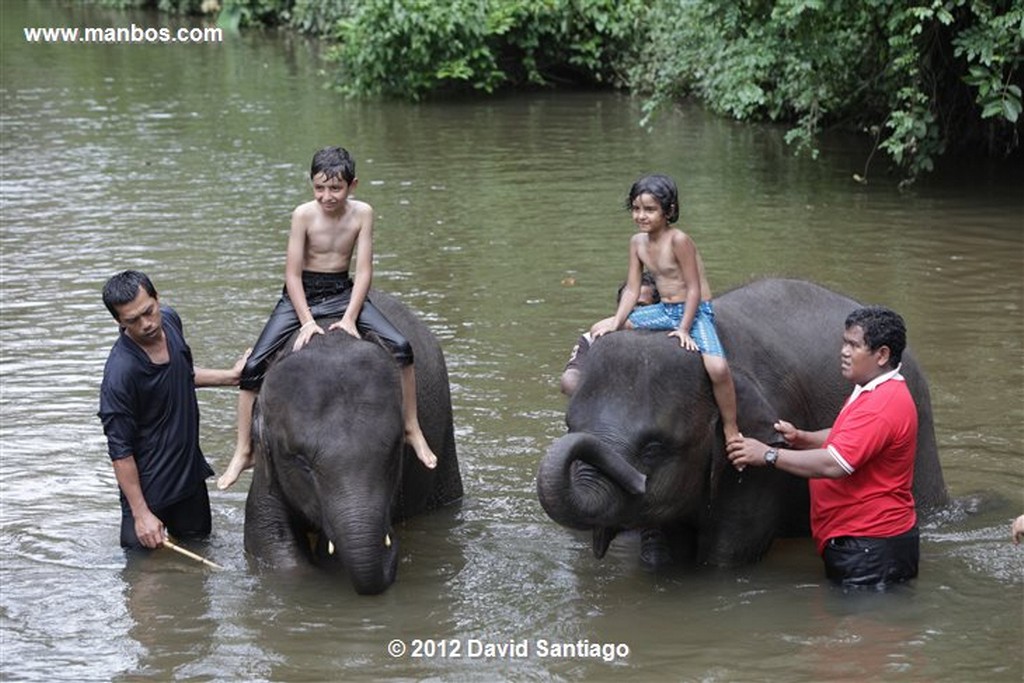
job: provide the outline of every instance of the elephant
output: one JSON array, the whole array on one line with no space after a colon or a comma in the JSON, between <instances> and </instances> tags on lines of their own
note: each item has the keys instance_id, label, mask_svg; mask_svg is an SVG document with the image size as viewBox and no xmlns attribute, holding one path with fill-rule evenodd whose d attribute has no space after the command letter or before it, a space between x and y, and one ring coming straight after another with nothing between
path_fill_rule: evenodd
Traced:
<instances>
[{"instance_id":1,"label":"elephant","mask_svg":"<svg viewBox=\"0 0 1024 683\"><path fill-rule=\"evenodd\" d=\"M625 529L654 530L658 545L650 554L642 543L641 560L652 565L684 560L701 565L737 567L762 559L775 538L809 536L809 494L806 480L769 468L750 468L738 473L727 461L721 421L701 355L681 349L678 340L660 332L622 330L599 338L590 351L579 384L566 409L567 433L554 440L541 459L537 473L537 496L549 517L565 527L592 532L594 556L602 558L616 534ZM781 418L809 431L830 427L853 387L841 376L839 356L846 315L860 305L852 299L805 280L771 278L753 281L714 299L716 324L735 381L740 431L765 443L783 443L773 424ZM920 415L913 490L918 510L942 505L949 500L938 456L928 383L909 350L903 354L902 370Z\"/></svg>"},{"instance_id":2,"label":"elephant","mask_svg":"<svg viewBox=\"0 0 1024 683\"><path fill-rule=\"evenodd\" d=\"M358 594L380 594L396 580L398 546L392 523L460 500L464 492L457 459L447 367L440 345L428 328L405 306L392 296L371 288L370 299L407 338L413 347L420 426L439 463L432 471L422 465L404 439L400 369L391 354L372 338L358 339L340 330L315 336L302 350L292 353L290 342L271 365L254 409L253 434L254 472L245 507L244 546L249 557L261 566L284 569L313 566L343 568ZM320 322L325 331L330 321Z\"/></svg>"}]
</instances>

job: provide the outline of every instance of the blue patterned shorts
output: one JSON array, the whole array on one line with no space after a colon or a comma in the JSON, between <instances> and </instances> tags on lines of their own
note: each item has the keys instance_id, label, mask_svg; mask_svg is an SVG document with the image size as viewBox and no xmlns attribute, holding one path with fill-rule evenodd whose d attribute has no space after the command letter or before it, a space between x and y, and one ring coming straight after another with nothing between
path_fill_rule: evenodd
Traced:
<instances>
[{"instance_id":1,"label":"blue patterned shorts","mask_svg":"<svg viewBox=\"0 0 1024 683\"><path fill-rule=\"evenodd\" d=\"M685 304L660 302L655 304L634 309L628 319L636 329L665 330L670 331L678 328L684 314ZM715 329L713 308L710 301L701 301L689 332L696 343L701 353L706 355L724 357L724 349Z\"/></svg>"}]
</instances>

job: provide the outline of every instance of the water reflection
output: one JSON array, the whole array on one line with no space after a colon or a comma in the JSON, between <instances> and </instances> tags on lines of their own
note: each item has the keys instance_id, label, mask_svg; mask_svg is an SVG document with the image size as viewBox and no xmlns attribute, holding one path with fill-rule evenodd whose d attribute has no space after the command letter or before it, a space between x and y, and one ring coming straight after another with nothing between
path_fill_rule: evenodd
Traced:
<instances>
[{"instance_id":1,"label":"water reflection","mask_svg":"<svg viewBox=\"0 0 1024 683\"><path fill-rule=\"evenodd\" d=\"M134 643L138 662L129 670L123 672L124 680L165 679L169 673L174 677L192 678L201 673L195 669L210 653L217 624L210 616L210 601L205 579L207 572L200 567L188 567L180 570L169 565L170 557L154 553L150 555L132 555L121 575L124 585L124 596L131 624L126 634Z\"/></svg>"}]
</instances>

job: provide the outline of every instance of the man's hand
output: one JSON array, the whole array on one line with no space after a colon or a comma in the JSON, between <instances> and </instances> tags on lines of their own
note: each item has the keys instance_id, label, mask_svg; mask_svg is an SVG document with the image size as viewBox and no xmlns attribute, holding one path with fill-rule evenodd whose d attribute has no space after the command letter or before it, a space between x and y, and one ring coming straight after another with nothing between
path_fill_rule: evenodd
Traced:
<instances>
[{"instance_id":1,"label":"man's hand","mask_svg":"<svg viewBox=\"0 0 1024 683\"><path fill-rule=\"evenodd\" d=\"M140 514L135 517L135 533L141 544L147 548L154 549L160 546L166 537L166 532L163 523L154 515L148 509L144 513Z\"/></svg>"},{"instance_id":2,"label":"man's hand","mask_svg":"<svg viewBox=\"0 0 1024 683\"><path fill-rule=\"evenodd\" d=\"M773 427L783 438L788 445L793 446L799 446L798 439L799 430L790 422L783 420L779 420L774 423Z\"/></svg>"},{"instance_id":3,"label":"man's hand","mask_svg":"<svg viewBox=\"0 0 1024 683\"><path fill-rule=\"evenodd\" d=\"M727 456L731 463L741 473L747 465L760 466L765 465L764 456L768 449L767 445L755 439L739 435L729 440L726 445Z\"/></svg>"},{"instance_id":4,"label":"man's hand","mask_svg":"<svg viewBox=\"0 0 1024 683\"><path fill-rule=\"evenodd\" d=\"M238 384L245 365L252 351L252 347L248 347L245 351L234 364L231 369L233 384L237 385Z\"/></svg>"},{"instance_id":5,"label":"man's hand","mask_svg":"<svg viewBox=\"0 0 1024 683\"><path fill-rule=\"evenodd\" d=\"M1024 515L1021 515L1016 518L1012 524L1011 531L1014 544L1020 544L1023 539L1024 541Z\"/></svg>"}]
</instances>

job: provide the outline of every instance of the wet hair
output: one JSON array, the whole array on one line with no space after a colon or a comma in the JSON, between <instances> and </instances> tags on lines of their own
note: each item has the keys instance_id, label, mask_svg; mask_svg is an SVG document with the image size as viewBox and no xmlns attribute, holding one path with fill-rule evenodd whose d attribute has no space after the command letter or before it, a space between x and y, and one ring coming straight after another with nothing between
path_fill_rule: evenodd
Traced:
<instances>
[{"instance_id":1,"label":"wet hair","mask_svg":"<svg viewBox=\"0 0 1024 683\"><path fill-rule=\"evenodd\" d=\"M652 292L652 304L659 303L660 301L660 294L657 288L656 282L652 274L647 271L643 271L641 279L641 288L647 286L651 288ZM619 302L627 283L623 282L618 289L616 301Z\"/></svg>"},{"instance_id":2,"label":"wet hair","mask_svg":"<svg viewBox=\"0 0 1024 683\"><path fill-rule=\"evenodd\" d=\"M857 325L862 329L865 342L870 351L874 352L883 346L887 346L890 351L889 367L895 368L901 361L902 354L906 346L906 327L903 318L898 314L887 308L879 306L869 306L856 309L846 317L845 325L847 329Z\"/></svg>"},{"instance_id":3,"label":"wet hair","mask_svg":"<svg viewBox=\"0 0 1024 683\"><path fill-rule=\"evenodd\" d=\"M157 298L157 292L149 277L140 271L130 270L125 270L110 277L103 287L102 296L104 304L115 320L119 321L117 307L131 302L136 298L140 287L152 297Z\"/></svg>"},{"instance_id":4,"label":"wet hair","mask_svg":"<svg viewBox=\"0 0 1024 683\"><path fill-rule=\"evenodd\" d=\"M675 223L679 217L679 208L678 191L675 181L669 176L657 174L642 177L634 183L629 192L626 203L627 210L631 210L635 199L644 194L650 194L657 200L666 216L668 223Z\"/></svg>"},{"instance_id":5,"label":"wet hair","mask_svg":"<svg viewBox=\"0 0 1024 683\"><path fill-rule=\"evenodd\" d=\"M347 150L341 147L325 147L315 153L312 160L310 172L311 179L322 173L329 180L339 177L351 184L355 178L355 161Z\"/></svg>"}]
</instances>

